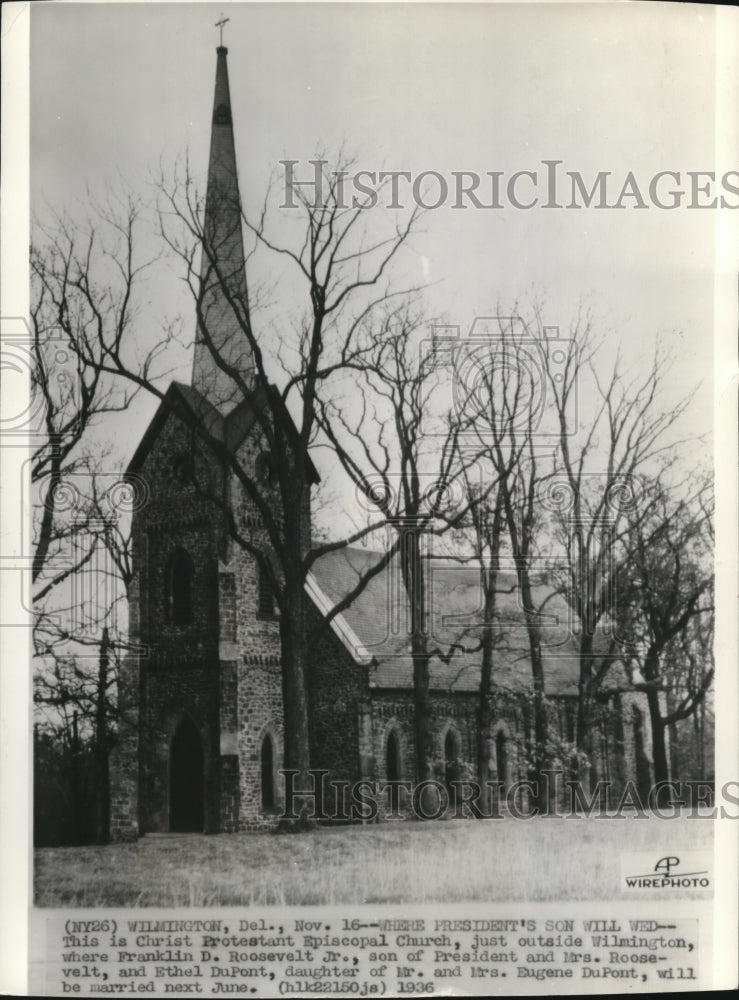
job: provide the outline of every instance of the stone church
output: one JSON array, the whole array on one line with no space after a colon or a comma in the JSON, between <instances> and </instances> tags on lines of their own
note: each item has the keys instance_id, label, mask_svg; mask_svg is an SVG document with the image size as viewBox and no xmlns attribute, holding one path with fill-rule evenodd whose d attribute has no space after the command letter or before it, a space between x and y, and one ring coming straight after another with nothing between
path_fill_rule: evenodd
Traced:
<instances>
[{"instance_id":1,"label":"stone church","mask_svg":"<svg viewBox=\"0 0 739 1000\"><path fill-rule=\"evenodd\" d=\"M245 338L236 336L233 315L218 282L208 285L206 253L201 264L202 293L191 384L172 383L129 464L128 475L146 481L149 500L132 518L133 582L129 591L131 652L120 678L121 725L111 764L111 837L121 839L172 831L227 832L268 829L276 824L282 805L283 712L279 620L271 591L252 556L232 541L222 521L196 487L190 418L199 420L257 476L270 475L257 415L264 388L232 400L234 382L216 365L201 328L207 328L227 362L248 375L254 367ZM335 781L412 779L414 772L412 661L409 650L406 601L397 565L389 564L344 613L333 618L308 666L311 767L325 769ZM245 271L226 47L218 47L205 225L218 241L232 281L245 288ZM439 780L476 768L480 654L462 653L447 660L432 660L433 731ZM519 627L495 653L495 718L488 734L492 778L505 786L527 775L526 748L531 746L530 673L524 633ZM621 785L628 778L649 783L649 723L638 697L621 691L617 683L603 689L594 765L597 776ZM480 605L479 569L441 562L429 568L430 630L443 647L471 623ZM578 662L564 628L556 623L545 645L544 662L551 729L564 741L574 739ZM381 555L350 547L320 558L305 585L316 618L326 614ZM233 509L242 512L244 530L260 531L244 497L235 496ZM507 609L512 620L522 617L513 587ZM205 473L222 479L225 471L212 456ZM236 206L231 213L217 210L217 202Z\"/></svg>"}]
</instances>

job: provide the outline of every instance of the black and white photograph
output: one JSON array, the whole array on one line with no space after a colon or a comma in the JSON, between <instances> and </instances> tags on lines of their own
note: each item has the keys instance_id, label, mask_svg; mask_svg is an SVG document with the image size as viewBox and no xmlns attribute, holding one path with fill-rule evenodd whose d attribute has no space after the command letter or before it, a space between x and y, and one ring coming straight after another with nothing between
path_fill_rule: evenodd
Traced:
<instances>
[{"instance_id":1,"label":"black and white photograph","mask_svg":"<svg viewBox=\"0 0 739 1000\"><path fill-rule=\"evenodd\" d=\"M27 50L26 196L3 214L3 240L17 255L2 301L3 668L5 727L27 772L13 858L27 857L27 901L10 921L24 925L28 990L40 995L196 992L258 995L534 995L703 990L736 985L736 584L736 281L739 178L736 133L735 11L682 3L32 3L3 10L4 46L22 13Z\"/></svg>"}]
</instances>

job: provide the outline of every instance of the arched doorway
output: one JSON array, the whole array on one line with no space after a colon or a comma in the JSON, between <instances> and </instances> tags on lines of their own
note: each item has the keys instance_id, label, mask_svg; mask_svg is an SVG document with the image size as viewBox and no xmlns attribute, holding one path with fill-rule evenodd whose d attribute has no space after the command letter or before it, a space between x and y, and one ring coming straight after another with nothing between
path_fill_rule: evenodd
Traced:
<instances>
[{"instance_id":1,"label":"arched doorway","mask_svg":"<svg viewBox=\"0 0 739 1000\"><path fill-rule=\"evenodd\" d=\"M191 718L186 715L180 722L172 739L170 766L170 831L175 832L204 832L204 758L201 738L197 728Z\"/></svg>"}]
</instances>

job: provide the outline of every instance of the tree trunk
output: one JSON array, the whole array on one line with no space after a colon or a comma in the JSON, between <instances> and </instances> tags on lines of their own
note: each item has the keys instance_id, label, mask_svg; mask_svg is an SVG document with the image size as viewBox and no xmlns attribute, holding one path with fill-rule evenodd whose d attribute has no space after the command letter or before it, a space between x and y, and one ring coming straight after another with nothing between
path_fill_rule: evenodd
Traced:
<instances>
[{"instance_id":1,"label":"tree trunk","mask_svg":"<svg viewBox=\"0 0 739 1000\"><path fill-rule=\"evenodd\" d=\"M700 703L697 715L698 723L697 742L698 740L698 756L699 772L698 776L701 781L706 779L705 758L705 698Z\"/></svg>"},{"instance_id":2,"label":"tree trunk","mask_svg":"<svg viewBox=\"0 0 739 1000\"><path fill-rule=\"evenodd\" d=\"M53 448L51 458L48 480L48 486L44 500L42 517L32 565L32 582L36 582L44 568L51 541L54 522L55 505L56 501L55 492L61 481L61 460L58 448Z\"/></svg>"},{"instance_id":3,"label":"tree trunk","mask_svg":"<svg viewBox=\"0 0 739 1000\"><path fill-rule=\"evenodd\" d=\"M484 591L484 609L481 642L481 673L478 714L478 739L477 743L478 783L480 790L479 802L483 815L490 815L491 796L488 784L491 769L492 747L491 731L493 720L493 707L494 625L497 600L497 588L500 565L500 552L504 520L504 499L502 490L498 490L491 524L488 531L483 530L482 522L478 522L481 537L481 541L489 545L490 555L489 569L482 568L482 580ZM505 780L505 775L496 774L499 782Z\"/></svg>"},{"instance_id":4,"label":"tree trunk","mask_svg":"<svg viewBox=\"0 0 739 1000\"><path fill-rule=\"evenodd\" d=\"M654 777L656 783L669 781L669 772L665 736L665 724L662 717L659 702L659 692L651 685L647 690L647 698L652 734Z\"/></svg>"},{"instance_id":5,"label":"tree trunk","mask_svg":"<svg viewBox=\"0 0 739 1000\"><path fill-rule=\"evenodd\" d=\"M401 527L400 560L403 583L409 603L410 615L411 650L413 663L414 725L414 737L416 761L416 779L418 783L434 779L433 763L434 757L431 721L432 710L429 686L430 680L426 606L426 581L420 541L421 529L413 525ZM424 797L420 812L433 812L433 805Z\"/></svg>"},{"instance_id":6,"label":"tree trunk","mask_svg":"<svg viewBox=\"0 0 739 1000\"><path fill-rule=\"evenodd\" d=\"M578 695L576 729L576 749L586 756L588 762L586 778L589 785L593 763L593 749L592 731L594 711L593 672L593 642L591 633L585 632L581 639L579 653L579 664Z\"/></svg>"},{"instance_id":7,"label":"tree trunk","mask_svg":"<svg viewBox=\"0 0 739 1000\"><path fill-rule=\"evenodd\" d=\"M282 664L282 683L284 726L284 769L297 772L292 783L295 793L293 809L298 818L282 820L281 828L289 830L306 830L316 826L315 811L320 808L320 789L315 789L316 797L311 797L314 787L310 772L310 746L306 684L305 635L305 599L302 585L298 582L285 588L285 606L280 621Z\"/></svg>"},{"instance_id":8,"label":"tree trunk","mask_svg":"<svg viewBox=\"0 0 739 1000\"><path fill-rule=\"evenodd\" d=\"M429 659L428 655L414 653L414 696L416 767L417 782L429 780L434 777L433 766L433 744L431 728L431 703L429 691Z\"/></svg>"},{"instance_id":9,"label":"tree trunk","mask_svg":"<svg viewBox=\"0 0 739 1000\"><path fill-rule=\"evenodd\" d=\"M107 843L109 836L109 820L110 798L106 697L108 680L109 658L110 643L108 629L104 627L100 644L96 701L95 754L96 804L96 839L99 844Z\"/></svg>"},{"instance_id":10,"label":"tree trunk","mask_svg":"<svg viewBox=\"0 0 739 1000\"><path fill-rule=\"evenodd\" d=\"M483 628L482 645L481 678L480 685L478 715L477 754L477 777L480 790L479 805L483 815L490 815L490 790L487 783L490 779L492 749L491 736L490 732L493 720L492 701L493 647L493 636L490 627ZM486 609L488 599L486 594ZM502 780L499 774L497 780Z\"/></svg>"},{"instance_id":11,"label":"tree trunk","mask_svg":"<svg viewBox=\"0 0 739 1000\"><path fill-rule=\"evenodd\" d=\"M533 619L533 598L528 568L522 564L517 569L521 596L526 615L534 693L534 731L535 741L533 757L533 771L532 780L536 782L537 790L535 801L537 812L546 811L548 807L546 791L548 786L544 783L542 773L546 766L547 760L548 728L545 695L545 687L539 625Z\"/></svg>"},{"instance_id":12,"label":"tree trunk","mask_svg":"<svg viewBox=\"0 0 739 1000\"><path fill-rule=\"evenodd\" d=\"M81 844L83 840L81 805L79 732L78 727L78 712L74 710L72 720L71 749L71 766L70 771L74 840L74 844Z\"/></svg>"}]
</instances>

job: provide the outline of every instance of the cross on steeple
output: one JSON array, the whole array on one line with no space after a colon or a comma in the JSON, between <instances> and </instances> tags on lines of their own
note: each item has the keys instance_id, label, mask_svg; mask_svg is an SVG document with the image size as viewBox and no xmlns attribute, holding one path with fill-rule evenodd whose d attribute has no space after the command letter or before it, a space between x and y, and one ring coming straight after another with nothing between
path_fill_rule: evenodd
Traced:
<instances>
[{"instance_id":1,"label":"cross on steeple","mask_svg":"<svg viewBox=\"0 0 739 1000\"><path fill-rule=\"evenodd\" d=\"M231 19L223 17L223 13L221 13L221 19L214 25L219 28L220 32L220 46L223 47L223 29L225 25Z\"/></svg>"}]
</instances>

